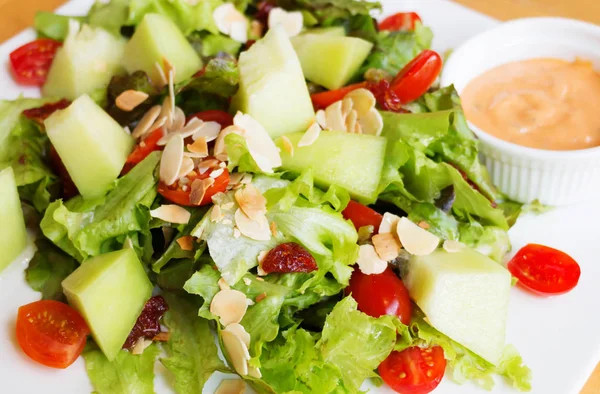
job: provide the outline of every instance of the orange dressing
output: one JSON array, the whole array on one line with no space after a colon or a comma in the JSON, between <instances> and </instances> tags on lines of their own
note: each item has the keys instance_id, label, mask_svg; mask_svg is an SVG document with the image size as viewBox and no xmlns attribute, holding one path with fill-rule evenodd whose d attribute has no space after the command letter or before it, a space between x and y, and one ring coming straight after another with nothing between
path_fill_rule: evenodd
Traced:
<instances>
[{"instance_id":1,"label":"orange dressing","mask_svg":"<svg viewBox=\"0 0 600 394\"><path fill-rule=\"evenodd\" d=\"M550 150L576 150L600 146L600 74L593 69L591 63L582 61L570 62L558 59L541 58L509 63L490 70L472 80L464 90L461 96L466 117L476 126L487 133L506 141L529 147Z\"/></svg>"}]
</instances>

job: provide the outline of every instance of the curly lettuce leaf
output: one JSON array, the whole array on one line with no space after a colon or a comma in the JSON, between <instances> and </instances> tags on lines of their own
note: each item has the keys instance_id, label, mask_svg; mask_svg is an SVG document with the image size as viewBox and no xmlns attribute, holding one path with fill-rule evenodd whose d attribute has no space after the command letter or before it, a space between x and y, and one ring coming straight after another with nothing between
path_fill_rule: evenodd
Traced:
<instances>
[{"instance_id":1,"label":"curly lettuce leaf","mask_svg":"<svg viewBox=\"0 0 600 394\"><path fill-rule=\"evenodd\" d=\"M120 351L118 355L113 361L109 361L103 353L94 345L87 347L83 354L85 360L87 372L96 394L154 394L154 367L155 361L160 351L157 345L152 345L144 350L143 354L139 355L134 355L125 350Z\"/></svg>"},{"instance_id":2,"label":"curly lettuce leaf","mask_svg":"<svg viewBox=\"0 0 600 394\"><path fill-rule=\"evenodd\" d=\"M81 262L87 258L121 248L127 237L133 242L138 254L143 254L142 243L150 238L149 226L150 220L149 208L152 204L156 196L156 185L158 181L155 171L160 159L160 152L154 152L122 178L116 181L114 188L104 197L92 200L86 200L78 196L64 203L61 199L54 202L47 209L40 225L45 236L70 255Z\"/></svg>"},{"instance_id":3,"label":"curly lettuce leaf","mask_svg":"<svg viewBox=\"0 0 600 394\"><path fill-rule=\"evenodd\" d=\"M71 20L81 22L85 21L85 17L78 17L55 14L50 12L41 11L36 13L34 20L34 27L40 37L50 38L55 40L62 41L67 37L69 30L69 24Z\"/></svg>"},{"instance_id":4,"label":"curly lettuce leaf","mask_svg":"<svg viewBox=\"0 0 600 394\"><path fill-rule=\"evenodd\" d=\"M163 294L169 306L169 310L164 317L163 322L169 329L170 337L165 346L168 356L167 358L161 358L161 363L173 374L175 391L180 394L190 394L201 393L206 382L215 371L230 372L223 362L219 357L214 336L210 329L208 320L197 317L197 306L186 297L167 292Z\"/></svg>"},{"instance_id":5,"label":"curly lettuce leaf","mask_svg":"<svg viewBox=\"0 0 600 394\"><path fill-rule=\"evenodd\" d=\"M40 292L43 299L57 300L61 301L65 300L61 283L67 276L75 270L77 263L71 256L67 255L47 240L41 238L36 241L36 252L25 271L25 278L30 287L36 291Z\"/></svg>"}]
</instances>

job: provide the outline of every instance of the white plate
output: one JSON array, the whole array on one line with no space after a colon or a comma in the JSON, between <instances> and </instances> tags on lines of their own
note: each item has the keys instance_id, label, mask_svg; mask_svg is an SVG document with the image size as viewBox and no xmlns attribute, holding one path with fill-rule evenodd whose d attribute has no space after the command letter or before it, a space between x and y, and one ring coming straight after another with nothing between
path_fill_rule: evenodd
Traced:
<instances>
[{"instance_id":1,"label":"white plate","mask_svg":"<svg viewBox=\"0 0 600 394\"><path fill-rule=\"evenodd\" d=\"M600 293L597 286L600 282L600 241L597 234L600 221L600 206L588 204L560 208L538 217L523 217L509 233L515 250L531 242L547 244L571 254L581 265L582 273L579 285L571 293L553 298L540 298L529 295L516 288L512 291L507 342L515 344L533 371L533 394L577 394L593 370L600 357ZM28 287L23 278L23 270L26 266L25 261L11 265L0 277L0 393L13 394L30 394L40 392L48 394L88 394L92 389L86 375L83 361L79 360L67 370L55 370L43 367L29 360L19 349L14 337L15 316L19 306L39 299L39 295ZM421 15L425 23L433 28L435 35L434 48L440 51L455 47L468 38L497 24L495 20L458 5L442 0L383 0L385 11L391 13L403 10L415 10ZM0 98L16 98L22 91L25 96L33 96L37 93L35 89L24 90L15 85L5 67L0 72ZM446 379L435 392L441 394L481 394L485 392L470 384L458 386ZM33 31L27 30L0 46L0 59L7 59L11 50L35 37ZM73 0L59 10L63 13L74 15L85 13L91 3L90 0ZM494 392L500 394L515 394L516 392L499 380ZM158 393L171 393L163 377L157 378L156 387ZM213 393L220 376L213 376L203 393ZM370 391L380 393L392 393L390 389L381 388Z\"/></svg>"}]
</instances>

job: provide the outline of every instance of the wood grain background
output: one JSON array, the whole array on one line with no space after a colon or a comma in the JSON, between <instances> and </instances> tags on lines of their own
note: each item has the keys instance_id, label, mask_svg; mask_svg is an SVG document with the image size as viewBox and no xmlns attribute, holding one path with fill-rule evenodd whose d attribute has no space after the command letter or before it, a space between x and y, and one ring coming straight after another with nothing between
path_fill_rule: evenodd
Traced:
<instances>
[{"instance_id":1,"label":"wood grain background","mask_svg":"<svg viewBox=\"0 0 600 394\"><path fill-rule=\"evenodd\" d=\"M506 20L522 17L537 16L559 16L579 19L600 24L600 0L454 0L469 7L499 19ZM5 40L31 24L36 11L44 10L51 11L66 1L64 0L0 0L0 42ZM600 394L600 363L581 393L582 394Z\"/></svg>"}]
</instances>

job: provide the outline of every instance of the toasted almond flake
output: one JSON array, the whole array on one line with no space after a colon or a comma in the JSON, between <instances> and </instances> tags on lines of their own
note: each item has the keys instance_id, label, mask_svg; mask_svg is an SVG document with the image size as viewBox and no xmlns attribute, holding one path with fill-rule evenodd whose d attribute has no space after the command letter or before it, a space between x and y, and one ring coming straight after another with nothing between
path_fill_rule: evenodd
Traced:
<instances>
[{"instance_id":1,"label":"toasted almond flake","mask_svg":"<svg viewBox=\"0 0 600 394\"><path fill-rule=\"evenodd\" d=\"M162 205L155 209L150 211L151 217L157 218L170 223L181 224L188 224L190 217L190 212L183 208L177 205L167 204L169 205Z\"/></svg>"},{"instance_id":2,"label":"toasted almond flake","mask_svg":"<svg viewBox=\"0 0 600 394\"><path fill-rule=\"evenodd\" d=\"M187 175L194 169L194 163L192 159L184 156L182 160L182 163L180 171L177 178L180 179L184 178Z\"/></svg>"},{"instance_id":3,"label":"toasted almond flake","mask_svg":"<svg viewBox=\"0 0 600 394\"><path fill-rule=\"evenodd\" d=\"M304 134L298 142L297 146L299 147L303 147L312 145L319 137L321 130L321 129L318 123L313 123L309 128Z\"/></svg>"},{"instance_id":4,"label":"toasted almond flake","mask_svg":"<svg viewBox=\"0 0 600 394\"><path fill-rule=\"evenodd\" d=\"M238 323L234 323L227 325L224 330L230 332L239 337L246 346L249 347L251 339L250 334L246 331L244 327Z\"/></svg>"},{"instance_id":5,"label":"toasted almond flake","mask_svg":"<svg viewBox=\"0 0 600 394\"><path fill-rule=\"evenodd\" d=\"M328 130L341 131L345 131L345 121L342 110L342 101L337 101L326 108L325 112L326 116L326 122Z\"/></svg>"},{"instance_id":6,"label":"toasted almond flake","mask_svg":"<svg viewBox=\"0 0 600 394\"><path fill-rule=\"evenodd\" d=\"M210 305L210 312L220 318L221 323L225 326L232 323L239 323L242 319L247 309L246 297L243 292L231 289L225 289L216 293Z\"/></svg>"},{"instance_id":7,"label":"toasted almond flake","mask_svg":"<svg viewBox=\"0 0 600 394\"><path fill-rule=\"evenodd\" d=\"M348 116L353 109L353 102L352 100L348 98L344 98L343 100L342 98L342 107L341 105L342 111L342 117L344 117Z\"/></svg>"},{"instance_id":8,"label":"toasted almond flake","mask_svg":"<svg viewBox=\"0 0 600 394\"><path fill-rule=\"evenodd\" d=\"M321 109L316 112L316 119L317 123L321 126L322 129L327 129L327 122L326 115L325 111Z\"/></svg>"},{"instance_id":9,"label":"toasted almond flake","mask_svg":"<svg viewBox=\"0 0 600 394\"><path fill-rule=\"evenodd\" d=\"M158 105L155 105L148 110L144 115L138 124L133 130L132 137L136 139L147 133L149 130L151 125L155 122L159 115L161 111L162 107Z\"/></svg>"},{"instance_id":10,"label":"toasted almond flake","mask_svg":"<svg viewBox=\"0 0 600 394\"><path fill-rule=\"evenodd\" d=\"M185 251L189 251L193 250L193 246L194 242L193 238L191 235L187 235L177 239L176 243L177 242L181 249Z\"/></svg>"},{"instance_id":11,"label":"toasted almond flake","mask_svg":"<svg viewBox=\"0 0 600 394\"><path fill-rule=\"evenodd\" d=\"M247 346L244 343L238 336L231 332L222 330L222 338L225 349L227 352L235 370L239 375L244 376L248 374L248 361L250 357Z\"/></svg>"},{"instance_id":12,"label":"toasted almond flake","mask_svg":"<svg viewBox=\"0 0 600 394\"><path fill-rule=\"evenodd\" d=\"M178 132L182 135L184 139L194 135L202 126L204 122L201 120L197 118L192 118L189 122L182 127Z\"/></svg>"},{"instance_id":13,"label":"toasted almond flake","mask_svg":"<svg viewBox=\"0 0 600 394\"><path fill-rule=\"evenodd\" d=\"M235 133L243 136L245 133L244 129L235 125L232 125L220 131L215 143L214 148L214 154L216 157L225 156L227 159L227 153L225 141L225 137L231 133Z\"/></svg>"},{"instance_id":14,"label":"toasted almond flake","mask_svg":"<svg viewBox=\"0 0 600 394\"><path fill-rule=\"evenodd\" d=\"M152 338L152 341L161 342L168 342L170 338L170 333L168 332L160 332Z\"/></svg>"},{"instance_id":15,"label":"toasted almond flake","mask_svg":"<svg viewBox=\"0 0 600 394\"><path fill-rule=\"evenodd\" d=\"M178 178L183 162L183 139L179 134L174 134L167 143L163 152L160 165L160 179L167 185L172 185Z\"/></svg>"},{"instance_id":16,"label":"toasted almond flake","mask_svg":"<svg viewBox=\"0 0 600 394\"><path fill-rule=\"evenodd\" d=\"M211 186L215 183L215 181L214 179L209 177L203 180L203 186L205 191Z\"/></svg>"},{"instance_id":17,"label":"toasted almond flake","mask_svg":"<svg viewBox=\"0 0 600 394\"><path fill-rule=\"evenodd\" d=\"M257 121L249 115L238 112L234 118L234 125L244 130L243 136L246 141L249 153L261 170L266 173L273 173L273 169L281 166L282 161L277 147L263 126Z\"/></svg>"},{"instance_id":18,"label":"toasted almond flake","mask_svg":"<svg viewBox=\"0 0 600 394\"><path fill-rule=\"evenodd\" d=\"M359 123L362 129L363 133L373 135L379 136L383 128L383 119L381 115L377 109L373 108L366 114L359 117Z\"/></svg>"},{"instance_id":19,"label":"toasted almond flake","mask_svg":"<svg viewBox=\"0 0 600 394\"><path fill-rule=\"evenodd\" d=\"M221 130L221 126L218 122L210 121L208 122L202 122L201 125L191 137L195 140L199 138L204 137L207 142L210 142L216 140ZM198 118L193 118L196 119Z\"/></svg>"},{"instance_id":20,"label":"toasted almond flake","mask_svg":"<svg viewBox=\"0 0 600 394\"><path fill-rule=\"evenodd\" d=\"M267 296L268 295L264 292L260 294L256 297L256 300L255 298L256 303L258 303L265 299Z\"/></svg>"},{"instance_id":21,"label":"toasted almond flake","mask_svg":"<svg viewBox=\"0 0 600 394\"><path fill-rule=\"evenodd\" d=\"M365 88L361 88L352 91L348 93L345 97L345 99L350 99L353 103L353 107L357 112L360 118L365 115L375 107L376 103L376 99L372 92Z\"/></svg>"},{"instance_id":22,"label":"toasted almond flake","mask_svg":"<svg viewBox=\"0 0 600 394\"><path fill-rule=\"evenodd\" d=\"M225 225L231 225L232 223L233 222L229 219L225 218L226 219L223 219L222 223Z\"/></svg>"},{"instance_id":23,"label":"toasted almond flake","mask_svg":"<svg viewBox=\"0 0 600 394\"><path fill-rule=\"evenodd\" d=\"M424 256L430 254L438 247L440 240L437 236L420 227L405 217L401 217L397 225L397 234L402 245L411 255Z\"/></svg>"},{"instance_id":24,"label":"toasted almond flake","mask_svg":"<svg viewBox=\"0 0 600 394\"><path fill-rule=\"evenodd\" d=\"M262 378L262 373L261 373L259 368L252 366L249 365L249 368L248 375L255 378L260 379Z\"/></svg>"},{"instance_id":25,"label":"toasted almond flake","mask_svg":"<svg viewBox=\"0 0 600 394\"><path fill-rule=\"evenodd\" d=\"M163 70L165 71L165 75L166 75L172 70L174 74L175 72L175 67L167 58L163 56L162 60L163 64Z\"/></svg>"},{"instance_id":26,"label":"toasted almond flake","mask_svg":"<svg viewBox=\"0 0 600 394\"><path fill-rule=\"evenodd\" d=\"M210 220L215 223L221 221L224 217L224 216L219 205L214 205L211 210L210 216Z\"/></svg>"},{"instance_id":27,"label":"toasted almond flake","mask_svg":"<svg viewBox=\"0 0 600 394\"><path fill-rule=\"evenodd\" d=\"M264 282L264 278L260 277L256 277L256 280L259 281Z\"/></svg>"},{"instance_id":28,"label":"toasted almond flake","mask_svg":"<svg viewBox=\"0 0 600 394\"><path fill-rule=\"evenodd\" d=\"M220 278L218 281L218 285L221 291L222 290L228 290L232 289L230 287L227 283L224 278Z\"/></svg>"},{"instance_id":29,"label":"toasted almond flake","mask_svg":"<svg viewBox=\"0 0 600 394\"><path fill-rule=\"evenodd\" d=\"M134 90L126 90L117 97L115 101L116 106L120 109L127 112L131 111L145 101L149 96L148 94L140 91Z\"/></svg>"},{"instance_id":30,"label":"toasted almond flake","mask_svg":"<svg viewBox=\"0 0 600 394\"><path fill-rule=\"evenodd\" d=\"M361 272L367 275L378 274L382 273L386 269L388 265L387 261L381 259L375 250L374 246L369 244L365 244L360 246L359 250L359 254L358 258L357 263Z\"/></svg>"},{"instance_id":31,"label":"toasted almond flake","mask_svg":"<svg viewBox=\"0 0 600 394\"><path fill-rule=\"evenodd\" d=\"M249 184L251 183L253 178L253 174L251 173L244 173L244 175L240 182L242 184Z\"/></svg>"},{"instance_id":32,"label":"toasted almond flake","mask_svg":"<svg viewBox=\"0 0 600 394\"><path fill-rule=\"evenodd\" d=\"M203 180L199 179L195 179L192 183L191 187L190 196L190 203L193 205L200 205L200 204L204 198L205 192L204 184Z\"/></svg>"},{"instance_id":33,"label":"toasted almond flake","mask_svg":"<svg viewBox=\"0 0 600 394\"><path fill-rule=\"evenodd\" d=\"M271 234L273 237L277 237L278 233L277 232L277 226L275 221L271 222L270 227Z\"/></svg>"},{"instance_id":34,"label":"toasted almond flake","mask_svg":"<svg viewBox=\"0 0 600 394\"><path fill-rule=\"evenodd\" d=\"M209 150L208 152L208 147L206 139L204 137L200 137L193 142L193 144L189 144L188 143L187 148L190 152L195 153L200 155L204 155L201 157L205 157L208 156Z\"/></svg>"},{"instance_id":35,"label":"toasted almond flake","mask_svg":"<svg viewBox=\"0 0 600 394\"><path fill-rule=\"evenodd\" d=\"M232 3L226 3L216 8L213 12L213 18L220 32L226 35L230 35L232 26L233 23L247 21L247 20L241 12L236 9Z\"/></svg>"},{"instance_id":36,"label":"toasted almond flake","mask_svg":"<svg viewBox=\"0 0 600 394\"><path fill-rule=\"evenodd\" d=\"M258 263L257 270L257 274L260 276L264 276L268 274L263 270L262 265L262 263L265 257L267 256L268 252L269 251L262 251L258 254L257 259Z\"/></svg>"},{"instance_id":37,"label":"toasted almond flake","mask_svg":"<svg viewBox=\"0 0 600 394\"><path fill-rule=\"evenodd\" d=\"M236 237L236 239L240 237L241 235L241 234L240 230L236 227L235 229L234 227L233 233L235 239Z\"/></svg>"},{"instance_id":38,"label":"toasted almond flake","mask_svg":"<svg viewBox=\"0 0 600 394\"><path fill-rule=\"evenodd\" d=\"M224 379L220 384L214 394L243 394L246 389L246 384L243 380L239 379Z\"/></svg>"},{"instance_id":39,"label":"toasted almond flake","mask_svg":"<svg viewBox=\"0 0 600 394\"><path fill-rule=\"evenodd\" d=\"M303 27L303 14L299 11L295 11L289 12L281 8L277 7L272 9L269 13L268 20L268 24L269 28L273 28L276 26L281 25L289 37L293 37L299 34Z\"/></svg>"},{"instance_id":40,"label":"toasted almond flake","mask_svg":"<svg viewBox=\"0 0 600 394\"><path fill-rule=\"evenodd\" d=\"M252 37L262 37L264 33L264 27L262 23L256 20L252 20L250 23L250 32Z\"/></svg>"},{"instance_id":41,"label":"toasted almond flake","mask_svg":"<svg viewBox=\"0 0 600 394\"><path fill-rule=\"evenodd\" d=\"M379 234L387 233L391 233L396 234L396 230L400 217L391 213L387 212L383 214L383 218L378 230Z\"/></svg>"},{"instance_id":42,"label":"toasted almond flake","mask_svg":"<svg viewBox=\"0 0 600 394\"><path fill-rule=\"evenodd\" d=\"M233 202L228 202L221 205L221 209L228 210L234 207L235 203Z\"/></svg>"},{"instance_id":43,"label":"toasted almond flake","mask_svg":"<svg viewBox=\"0 0 600 394\"><path fill-rule=\"evenodd\" d=\"M461 251L465 246L464 244L458 241L454 240L445 240L443 244L443 249L450 253L456 253Z\"/></svg>"},{"instance_id":44,"label":"toasted almond flake","mask_svg":"<svg viewBox=\"0 0 600 394\"><path fill-rule=\"evenodd\" d=\"M294 147L290 140L287 136L282 136L281 139L284 151L287 152L292 158L294 155Z\"/></svg>"},{"instance_id":45,"label":"toasted almond flake","mask_svg":"<svg viewBox=\"0 0 600 394\"><path fill-rule=\"evenodd\" d=\"M140 337L135 344L131 352L134 355L139 355L143 354L144 350L149 347L152 343L152 340L149 340L143 337Z\"/></svg>"},{"instance_id":46,"label":"toasted almond flake","mask_svg":"<svg viewBox=\"0 0 600 394\"><path fill-rule=\"evenodd\" d=\"M174 131L181 132L184 127L185 123L185 115L182 109L176 106L175 107L173 119L173 123L171 129Z\"/></svg>"},{"instance_id":47,"label":"toasted almond flake","mask_svg":"<svg viewBox=\"0 0 600 394\"><path fill-rule=\"evenodd\" d=\"M169 132L175 131L172 129L174 113L174 109L171 105L171 101L168 97L164 99L161 110L161 115L160 113L159 119L161 118L165 118L165 126Z\"/></svg>"},{"instance_id":48,"label":"toasted almond flake","mask_svg":"<svg viewBox=\"0 0 600 394\"><path fill-rule=\"evenodd\" d=\"M249 184L244 187L237 190L234 195L235 199L243 213L252 220L259 220L261 216L265 215L267 211L266 204L266 199L256 187L250 184Z\"/></svg>"},{"instance_id":49,"label":"toasted almond flake","mask_svg":"<svg viewBox=\"0 0 600 394\"><path fill-rule=\"evenodd\" d=\"M345 123L346 121L346 131L349 133L356 133L357 130L356 125L358 120L358 116L356 111L352 109L346 118Z\"/></svg>"},{"instance_id":50,"label":"toasted almond flake","mask_svg":"<svg viewBox=\"0 0 600 394\"><path fill-rule=\"evenodd\" d=\"M428 228L429 230L430 226L426 221L420 221L417 225L422 228L427 230Z\"/></svg>"},{"instance_id":51,"label":"toasted almond flake","mask_svg":"<svg viewBox=\"0 0 600 394\"><path fill-rule=\"evenodd\" d=\"M223 174L225 170L223 168L219 168L219 169L212 171L209 176L210 178L215 179L217 178Z\"/></svg>"},{"instance_id":52,"label":"toasted almond flake","mask_svg":"<svg viewBox=\"0 0 600 394\"><path fill-rule=\"evenodd\" d=\"M252 282L249 278L243 278L243 282L244 282L246 286L250 286Z\"/></svg>"},{"instance_id":53,"label":"toasted almond flake","mask_svg":"<svg viewBox=\"0 0 600 394\"><path fill-rule=\"evenodd\" d=\"M382 234L377 234L372 237L372 242L376 252L382 260L387 261L392 261L398 257L401 249L401 245L395 235L391 233L384 233Z\"/></svg>"},{"instance_id":54,"label":"toasted almond flake","mask_svg":"<svg viewBox=\"0 0 600 394\"><path fill-rule=\"evenodd\" d=\"M235 22L231 24L231 29L230 37L234 40L241 43L246 43L248 40L248 22L246 19L245 21Z\"/></svg>"},{"instance_id":55,"label":"toasted almond flake","mask_svg":"<svg viewBox=\"0 0 600 394\"><path fill-rule=\"evenodd\" d=\"M227 168L227 164L224 162L220 162L219 165L219 167L224 169Z\"/></svg>"},{"instance_id":56,"label":"toasted almond flake","mask_svg":"<svg viewBox=\"0 0 600 394\"><path fill-rule=\"evenodd\" d=\"M158 80L152 82L160 89L169 84L163 68L157 61L154 65L158 75Z\"/></svg>"}]
</instances>

